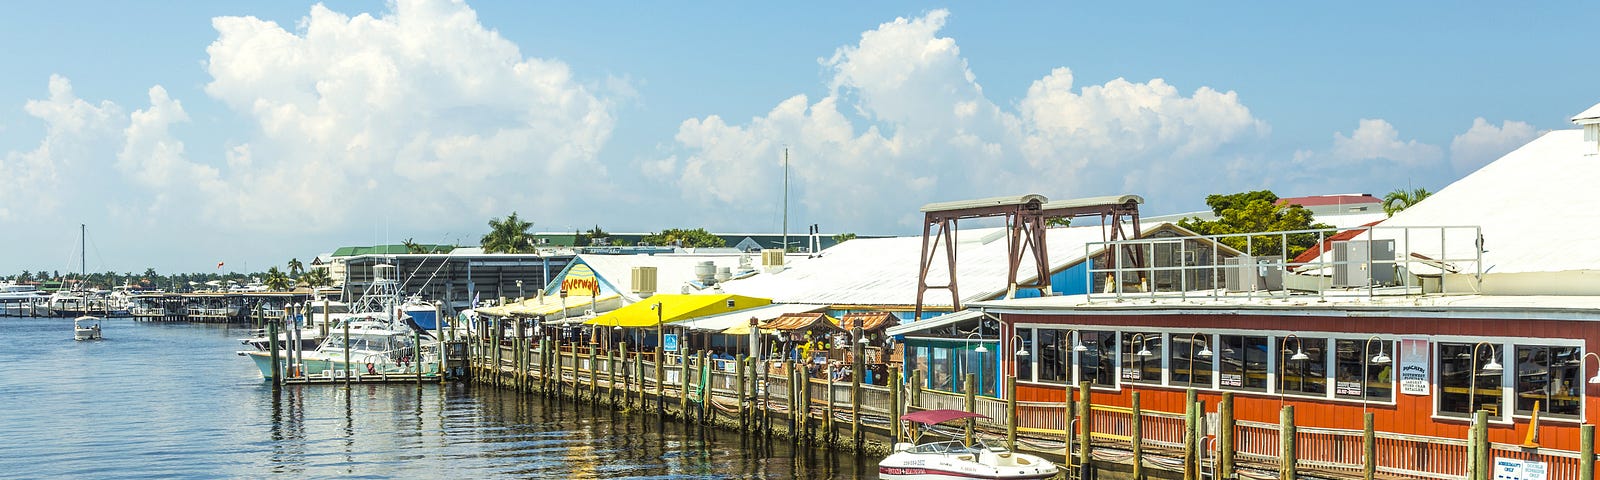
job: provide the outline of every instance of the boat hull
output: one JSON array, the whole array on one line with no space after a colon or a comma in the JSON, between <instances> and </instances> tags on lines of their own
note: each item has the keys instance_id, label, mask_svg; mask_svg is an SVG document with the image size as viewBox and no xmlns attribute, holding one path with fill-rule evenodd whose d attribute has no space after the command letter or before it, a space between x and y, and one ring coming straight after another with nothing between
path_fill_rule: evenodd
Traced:
<instances>
[{"instance_id":1,"label":"boat hull","mask_svg":"<svg viewBox=\"0 0 1600 480\"><path fill-rule=\"evenodd\" d=\"M100 330L96 329L76 329L74 335L74 339L79 341L96 340L102 339Z\"/></svg>"},{"instance_id":2,"label":"boat hull","mask_svg":"<svg viewBox=\"0 0 1600 480\"><path fill-rule=\"evenodd\" d=\"M324 358L309 356L299 361L302 376L310 377L319 376L344 377L348 367L349 376L376 375L400 375L421 373L425 375L437 374L440 370L436 362L411 363L406 365L383 363L347 362L341 359ZM239 355L248 357L255 363L263 378L269 380L273 379L271 353L258 351L239 351ZM287 372L289 367L285 353L280 351L278 360L282 371Z\"/></svg>"},{"instance_id":3,"label":"boat hull","mask_svg":"<svg viewBox=\"0 0 1600 480\"><path fill-rule=\"evenodd\" d=\"M1009 452L982 452L916 453L900 451L890 455L879 463L879 478L890 480L946 480L969 479L1004 480L1029 480L1053 478L1061 472L1057 466L1036 456Z\"/></svg>"}]
</instances>

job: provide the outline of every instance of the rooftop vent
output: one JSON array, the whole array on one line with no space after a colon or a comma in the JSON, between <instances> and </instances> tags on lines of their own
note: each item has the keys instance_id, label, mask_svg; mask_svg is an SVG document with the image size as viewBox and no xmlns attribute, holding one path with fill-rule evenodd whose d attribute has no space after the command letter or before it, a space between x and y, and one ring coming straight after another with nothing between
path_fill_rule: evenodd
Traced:
<instances>
[{"instance_id":1,"label":"rooftop vent","mask_svg":"<svg viewBox=\"0 0 1600 480\"><path fill-rule=\"evenodd\" d=\"M1590 149L1587 155L1594 155L1600 152L1600 104L1597 104L1570 119L1576 124L1583 127L1585 140Z\"/></svg>"},{"instance_id":2,"label":"rooftop vent","mask_svg":"<svg viewBox=\"0 0 1600 480\"><path fill-rule=\"evenodd\" d=\"M656 293L657 287L657 268L650 266L641 266L632 268L632 291L641 298L647 298Z\"/></svg>"}]
</instances>

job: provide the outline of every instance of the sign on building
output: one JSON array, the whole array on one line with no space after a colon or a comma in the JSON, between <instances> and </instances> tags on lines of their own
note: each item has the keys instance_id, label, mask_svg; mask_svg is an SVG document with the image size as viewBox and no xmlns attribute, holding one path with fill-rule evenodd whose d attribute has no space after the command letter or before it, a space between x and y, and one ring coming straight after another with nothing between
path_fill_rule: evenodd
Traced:
<instances>
[{"instance_id":1,"label":"sign on building","mask_svg":"<svg viewBox=\"0 0 1600 480\"><path fill-rule=\"evenodd\" d=\"M1429 395L1429 342L1425 339L1401 339L1399 368L1401 393L1409 395Z\"/></svg>"},{"instance_id":2,"label":"sign on building","mask_svg":"<svg viewBox=\"0 0 1600 480\"><path fill-rule=\"evenodd\" d=\"M1547 480L1547 465L1543 462L1504 458L1496 457L1492 479L1497 480Z\"/></svg>"},{"instance_id":3,"label":"sign on building","mask_svg":"<svg viewBox=\"0 0 1600 480\"><path fill-rule=\"evenodd\" d=\"M667 352L678 352L678 334L663 334L663 349Z\"/></svg>"}]
</instances>

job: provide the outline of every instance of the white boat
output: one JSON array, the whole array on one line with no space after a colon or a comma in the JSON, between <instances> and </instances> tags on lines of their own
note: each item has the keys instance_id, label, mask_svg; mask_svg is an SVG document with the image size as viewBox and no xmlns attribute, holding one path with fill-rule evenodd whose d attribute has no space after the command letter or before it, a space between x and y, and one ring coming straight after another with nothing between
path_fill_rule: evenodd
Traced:
<instances>
[{"instance_id":1,"label":"white boat","mask_svg":"<svg viewBox=\"0 0 1600 480\"><path fill-rule=\"evenodd\" d=\"M74 339L79 341L90 340L98 340L102 339L102 332L100 323L102 319L98 317L90 316L82 316L74 319Z\"/></svg>"},{"instance_id":2,"label":"white boat","mask_svg":"<svg viewBox=\"0 0 1600 480\"><path fill-rule=\"evenodd\" d=\"M13 302L35 300L39 298L47 297L46 293L39 291L37 286L33 285L25 285L6 282L0 282L0 302Z\"/></svg>"},{"instance_id":3,"label":"white boat","mask_svg":"<svg viewBox=\"0 0 1600 480\"><path fill-rule=\"evenodd\" d=\"M1034 455L1013 452L1002 445L981 441L968 446L959 440L918 444L910 443L896 443L893 453L880 462L879 477L888 480L929 480L980 479L1003 480L1045 479L1055 477L1061 470L1053 463ZM930 426L949 421L973 418L988 418L982 415L958 410L927 410L904 415L901 420L916 422Z\"/></svg>"},{"instance_id":4,"label":"white boat","mask_svg":"<svg viewBox=\"0 0 1600 480\"><path fill-rule=\"evenodd\" d=\"M396 326L385 318L349 321L347 337L344 326L330 332L327 338L314 350L304 352L294 365L289 364L289 354L281 349L278 353L281 368L295 367L303 376L344 376L347 371L351 376L370 375L439 374L438 355L424 345L420 349L417 341L421 335L410 327ZM253 359L265 379L272 379L272 351L250 350L236 353Z\"/></svg>"}]
</instances>

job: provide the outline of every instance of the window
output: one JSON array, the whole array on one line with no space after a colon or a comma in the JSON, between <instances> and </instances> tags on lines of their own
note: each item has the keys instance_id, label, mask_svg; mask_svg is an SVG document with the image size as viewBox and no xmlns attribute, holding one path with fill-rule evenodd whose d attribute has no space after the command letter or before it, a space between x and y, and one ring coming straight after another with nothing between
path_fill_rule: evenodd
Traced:
<instances>
[{"instance_id":1,"label":"window","mask_svg":"<svg viewBox=\"0 0 1600 480\"><path fill-rule=\"evenodd\" d=\"M1161 348L1162 337L1161 333L1145 332L1141 333L1125 332L1122 336L1122 379L1127 382L1160 384L1162 381Z\"/></svg>"},{"instance_id":2,"label":"window","mask_svg":"<svg viewBox=\"0 0 1600 480\"><path fill-rule=\"evenodd\" d=\"M1576 418L1581 413L1582 389L1584 385L1581 380L1579 370L1583 356L1577 347L1558 347L1517 345L1516 350L1516 415L1531 415L1535 409L1546 415Z\"/></svg>"},{"instance_id":3,"label":"window","mask_svg":"<svg viewBox=\"0 0 1600 480\"><path fill-rule=\"evenodd\" d=\"M1438 343L1439 410L1440 415L1467 416L1477 409L1487 409L1492 418L1500 415L1502 400L1502 370L1487 367L1492 361L1497 367L1502 353L1500 345L1453 343Z\"/></svg>"},{"instance_id":4,"label":"window","mask_svg":"<svg viewBox=\"0 0 1600 480\"><path fill-rule=\"evenodd\" d=\"M1079 339L1087 351L1078 352L1079 368L1078 378L1080 382L1086 381L1098 386L1116 386L1114 374L1115 369L1116 337L1114 332L1104 331L1084 331L1079 333Z\"/></svg>"},{"instance_id":5,"label":"window","mask_svg":"<svg viewBox=\"0 0 1600 480\"><path fill-rule=\"evenodd\" d=\"M1020 328L1015 331L1018 338L1020 336L1020 343L1012 346L1030 353L1026 356L1013 356L1016 363L1015 376L1018 381L1034 381L1033 358L1038 355L1034 353L1034 348L1037 343L1034 338L1034 329Z\"/></svg>"},{"instance_id":6,"label":"window","mask_svg":"<svg viewBox=\"0 0 1600 480\"><path fill-rule=\"evenodd\" d=\"M1215 349L1221 363L1220 384L1222 388L1251 391L1266 391L1267 381L1267 361L1268 355L1267 338L1263 336L1241 336L1221 335L1219 344L1220 349Z\"/></svg>"},{"instance_id":7,"label":"window","mask_svg":"<svg viewBox=\"0 0 1600 480\"><path fill-rule=\"evenodd\" d=\"M959 374L959 378L955 382L955 392L964 389L966 374L970 373L974 374L978 395L995 396L995 388L996 384L993 372L996 371L996 353L999 344L989 343L974 343L969 346L965 345L961 346L958 351L962 352L964 363ZM985 351L976 351L981 346Z\"/></svg>"},{"instance_id":8,"label":"window","mask_svg":"<svg viewBox=\"0 0 1600 480\"><path fill-rule=\"evenodd\" d=\"M1326 392L1327 354L1326 349L1327 339L1296 337L1280 337L1274 340L1277 346L1279 385L1281 393L1325 396ZM1305 357L1298 360L1294 357Z\"/></svg>"},{"instance_id":9,"label":"window","mask_svg":"<svg viewBox=\"0 0 1600 480\"><path fill-rule=\"evenodd\" d=\"M1168 349L1171 384L1204 388L1212 387L1212 375L1214 351L1210 350L1211 336L1195 333L1190 335L1172 334L1170 340L1171 348Z\"/></svg>"},{"instance_id":10,"label":"window","mask_svg":"<svg viewBox=\"0 0 1600 480\"><path fill-rule=\"evenodd\" d=\"M1335 342L1336 360L1335 393L1338 398L1361 399L1377 401L1389 401L1393 399L1393 359L1394 345L1391 340L1372 339L1366 340L1348 340L1342 339Z\"/></svg>"},{"instance_id":11,"label":"window","mask_svg":"<svg viewBox=\"0 0 1600 480\"><path fill-rule=\"evenodd\" d=\"M928 387L933 390L954 391L954 374L950 349L941 347L930 347L929 376Z\"/></svg>"},{"instance_id":12,"label":"window","mask_svg":"<svg viewBox=\"0 0 1600 480\"><path fill-rule=\"evenodd\" d=\"M1072 380L1071 372L1073 347L1072 334L1071 330L1039 329L1037 335L1037 347L1039 370L1037 381L1055 383L1068 383Z\"/></svg>"}]
</instances>

